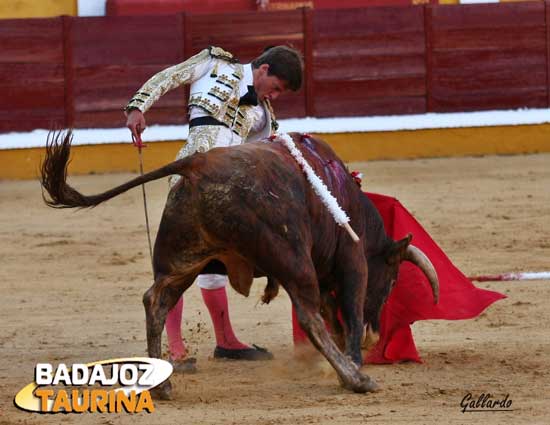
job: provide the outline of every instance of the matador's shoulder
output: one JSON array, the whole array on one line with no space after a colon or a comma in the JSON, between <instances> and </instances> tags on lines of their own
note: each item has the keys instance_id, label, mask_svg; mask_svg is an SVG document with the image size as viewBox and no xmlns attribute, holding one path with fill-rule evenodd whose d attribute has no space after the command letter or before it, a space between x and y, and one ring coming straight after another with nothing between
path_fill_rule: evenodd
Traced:
<instances>
[{"instance_id":1,"label":"matador's shoulder","mask_svg":"<svg viewBox=\"0 0 550 425\"><path fill-rule=\"evenodd\" d=\"M233 54L219 47L214 46L210 46L208 49L210 56L215 58L224 60L231 63L235 63L239 62L233 55Z\"/></svg>"}]
</instances>

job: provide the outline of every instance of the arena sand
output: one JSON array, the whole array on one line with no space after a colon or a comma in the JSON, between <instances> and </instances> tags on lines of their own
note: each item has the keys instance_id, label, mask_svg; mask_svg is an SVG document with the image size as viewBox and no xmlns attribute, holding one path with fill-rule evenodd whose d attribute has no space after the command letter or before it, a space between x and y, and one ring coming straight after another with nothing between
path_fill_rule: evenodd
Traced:
<instances>
[{"instance_id":1,"label":"arena sand","mask_svg":"<svg viewBox=\"0 0 550 425\"><path fill-rule=\"evenodd\" d=\"M333 371L323 360L297 361L292 352L289 299L284 292L267 307L258 302L266 281L257 281L248 299L229 291L234 327L244 341L270 347L277 359L271 362L245 363L212 360L214 343L210 320L196 286L186 294L184 334L198 362L199 374L173 377L175 400L155 403L154 414L123 414L37 415L20 411L13 406L14 395L33 378L33 368L37 362L74 363L146 354L145 323L141 297L152 281L146 240L141 193L138 188L90 211L52 210L43 205L38 181L0 182L1 327L0 332L0 424L170 424L221 423L225 424L382 423L446 423L523 424L550 423L550 281L487 283L478 286L502 291L509 297L493 305L477 319L465 321L430 321L416 323L412 328L424 363L363 367L382 387L376 394L353 394L341 388ZM395 196L407 206L467 275L550 269L550 154L521 156L369 162L349 166L365 173L363 189ZM461 413L460 402L468 392L475 397L487 392L500 399L509 393L512 412ZM86 194L96 193L131 178L129 174L71 177L71 183ZM168 189L165 179L147 186L152 228L156 230Z\"/></svg>"}]
</instances>

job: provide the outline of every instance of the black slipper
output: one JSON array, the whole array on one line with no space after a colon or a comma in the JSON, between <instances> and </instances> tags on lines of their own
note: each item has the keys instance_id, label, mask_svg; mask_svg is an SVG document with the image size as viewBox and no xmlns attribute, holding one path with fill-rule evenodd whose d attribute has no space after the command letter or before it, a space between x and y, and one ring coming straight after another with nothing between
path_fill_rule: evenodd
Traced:
<instances>
[{"instance_id":1,"label":"black slipper","mask_svg":"<svg viewBox=\"0 0 550 425\"><path fill-rule=\"evenodd\" d=\"M251 348L239 349L229 349L218 346L216 346L214 353L214 358L218 359L225 358L225 359L254 361L261 360L273 360L273 354L266 349L253 344Z\"/></svg>"}]
</instances>

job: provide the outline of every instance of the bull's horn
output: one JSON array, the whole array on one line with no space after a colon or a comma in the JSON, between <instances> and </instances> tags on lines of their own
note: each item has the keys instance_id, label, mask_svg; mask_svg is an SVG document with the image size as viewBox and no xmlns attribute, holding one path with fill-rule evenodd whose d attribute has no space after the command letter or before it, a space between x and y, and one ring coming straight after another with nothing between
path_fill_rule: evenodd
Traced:
<instances>
[{"instance_id":1,"label":"bull's horn","mask_svg":"<svg viewBox=\"0 0 550 425\"><path fill-rule=\"evenodd\" d=\"M410 261L421 269L428 279L432 289L434 300L434 304L437 304L439 299L439 284L438 280L437 273L433 265L426 255L418 248L412 245L409 245L405 253L404 260Z\"/></svg>"}]
</instances>

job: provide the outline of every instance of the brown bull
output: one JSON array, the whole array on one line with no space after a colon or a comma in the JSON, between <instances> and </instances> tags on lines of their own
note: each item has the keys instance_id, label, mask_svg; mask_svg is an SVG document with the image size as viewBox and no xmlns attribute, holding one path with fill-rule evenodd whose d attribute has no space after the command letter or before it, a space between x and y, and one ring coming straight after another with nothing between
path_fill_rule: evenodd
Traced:
<instances>
[{"instance_id":1,"label":"brown bull","mask_svg":"<svg viewBox=\"0 0 550 425\"><path fill-rule=\"evenodd\" d=\"M279 284L289 293L301 324L312 342L334 367L343 386L357 392L373 391L376 387L374 381L359 372L361 340L365 322L375 329L382 304L390 290L401 260L409 259L423 265L408 249L409 238L396 243L376 233L374 239L383 238L383 248L374 253L369 232L376 227L381 217L371 216L361 191L330 147L320 140L295 134L291 136L306 159L336 197L351 219L350 223L363 242L357 243L337 224L312 189L298 165L283 145L276 141L252 143L228 148L218 148L176 161L98 195L84 196L66 184L66 170L69 157L71 138L70 132L63 138L58 135L48 146L42 169L42 185L49 194L48 206L64 208L94 206L143 183L174 174L182 177L169 193L156 239L153 258L155 282L143 297L146 312L148 352L151 357L161 357L161 335L167 313L201 272L226 272L234 289L247 297L254 276L269 276L266 299L273 296ZM335 331L341 332L345 355L338 347L327 331L320 313L323 294L336 293L335 301L326 306L329 312L340 309L344 328L335 325ZM368 261L380 261L373 280L368 277ZM159 397L170 397L170 384L167 380L159 390ZM437 281L433 269L428 275L437 297ZM367 300L367 283L372 281L372 287ZM368 258L369 249L374 254Z\"/></svg>"}]
</instances>

